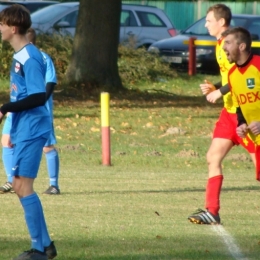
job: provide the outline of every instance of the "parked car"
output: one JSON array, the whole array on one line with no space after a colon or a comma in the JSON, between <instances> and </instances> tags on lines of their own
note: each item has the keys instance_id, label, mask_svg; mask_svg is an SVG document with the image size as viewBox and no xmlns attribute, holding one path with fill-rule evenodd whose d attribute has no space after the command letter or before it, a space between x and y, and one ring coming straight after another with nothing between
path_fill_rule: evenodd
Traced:
<instances>
[{"instance_id":1,"label":"parked car","mask_svg":"<svg viewBox=\"0 0 260 260\"><path fill-rule=\"evenodd\" d=\"M194 37L198 40L205 40L216 41L216 38L209 35L207 28L205 28L205 17L204 17L193 24L186 29L180 32L180 34L172 38L168 39L164 39L157 42L151 45L148 50L150 52L155 52L162 56L164 61L168 62L174 67L187 70L188 66L189 57L188 44L185 44L184 41L188 41L190 37ZM196 67L198 71L216 72L220 70L219 69L216 59L215 54L215 46L196 46ZM256 15L252 15L234 14L232 17L231 26L241 26L248 29L252 35L254 41L260 41L260 16ZM254 53L260 54L260 48L253 48Z\"/></svg>"},{"instance_id":2,"label":"parked car","mask_svg":"<svg viewBox=\"0 0 260 260\"><path fill-rule=\"evenodd\" d=\"M47 6L59 3L59 1L45 1L41 0L37 1L27 1L23 0L25 1L0 1L0 11L1 11L7 7L13 4L19 4L24 6L32 13L38 10Z\"/></svg>"},{"instance_id":3,"label":"parked car","mask_svg":"<svg viewBox=\"0 0 260 260\"><path fill-rule=\"evenodd\" d=\"M134 39L135 47L148 46L157 41L164 38L168 38L176 35L176 30L163 10L155 7L138 5L123 4L122 7L120 25L120 43L129 43L129 38ZM32 27L39 33L49 33L47 34L59 33L62 35L68 35L74 36L77 21L79 6L79 2L70 2L68 3L62 3L46 7L32 14L31 18L32 20Z\"/></svg>"}]
</instances>

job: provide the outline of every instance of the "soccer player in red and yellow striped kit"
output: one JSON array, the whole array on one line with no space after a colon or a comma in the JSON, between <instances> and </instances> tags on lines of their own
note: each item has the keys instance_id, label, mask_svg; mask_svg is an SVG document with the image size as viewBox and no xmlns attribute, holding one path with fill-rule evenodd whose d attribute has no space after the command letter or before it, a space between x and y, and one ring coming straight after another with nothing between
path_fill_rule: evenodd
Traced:
<instances>
[{"instance_id":1,"label":"soccer player in red and yellow striped kit","mask_svg":"<svg viewBox=\"0 0 260 260\"><path fill-rule=\"evenodd\" d=\"M237 134L243 138L248 134L255 144L256 164L256 179L260 182L260 107L260 56L251 54L251 35L245 28L237 27L228 30L224 32L225 40L223 48L227 56L228 62L235 62L235 64L230 70L228 74L228 80L232 95L234 105L237 107L237 117L238 121Z\"/></svg>"},{"instance_id":2,"label":"soccer player in red and yellow striped kit","mask_svg":"<svg viewBox=\"0 0 260 260\"><path fill-rule=\"evenodd\" d=\"M224 158L234 145L241 145L249 152L254 163L255 163L255 149L254 144L248 136L239 137L236 132L237 123L236 108L233 103L228 84L228 71L233 65L229 62L223 49L222 48L225 40L222 35L229 27L232 15L229 7L223 4L217 4L210 7L207 12L205 26L208 30L209 34L217 38L216 54L216 58L220 68L221 79L221 83L215 85L215 86L207 81L203 84L200 85L203 94L207 96L207 101L214 103L217 99L223 95L224 105L218 120L216 123L211 144L207 153L208 171L209 176L206 187L205 210L199 210L188 217L189 221L196 224L220 224L219 209L220 211L220 195L223 179L222 167L221 165Z\"/></svg>"}]
</instances>

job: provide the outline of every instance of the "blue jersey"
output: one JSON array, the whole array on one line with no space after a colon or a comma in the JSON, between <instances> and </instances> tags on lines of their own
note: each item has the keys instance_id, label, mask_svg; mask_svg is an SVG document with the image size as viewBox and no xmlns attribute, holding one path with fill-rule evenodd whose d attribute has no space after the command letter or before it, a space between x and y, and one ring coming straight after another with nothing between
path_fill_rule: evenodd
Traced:
<instances>
[{"instance_id":1,"label":"blue jersey","mask_svg":"<svg viewBox=\"0 0 260 260\"><path fill-rule=\"evenodd\" d=\"M49 55L44 52L41 51L42 54L46 62L47 68L45 78L45 83L47 84L48 82L57 83L56 73L54 65L52 60ZM48 102L48 108L50 113L51 119L52 121L53 119L53 99L52 95L51 95L47 102Z\"/></svg>"},{"instance_id":2,"label":"blue jersey","mask_svg":"<svg viewBox=\"0 0 260 260\"><path fill-rule=\"evenodd\" d=\"M38 93L46 92L45 83L46 63L40 51L32 44L28 44L19 51L14 54L11 68L10 93L10 99L12 103L23 99L30 95ZM10 134L12 143L14 144L18 142L29 140L39 137L44 137L48 138L51 128L51 122L49 112L46 105L44 106L39 106L35 108L19 112L12 112L12 126Z\"/></svg>"}]
</instances>

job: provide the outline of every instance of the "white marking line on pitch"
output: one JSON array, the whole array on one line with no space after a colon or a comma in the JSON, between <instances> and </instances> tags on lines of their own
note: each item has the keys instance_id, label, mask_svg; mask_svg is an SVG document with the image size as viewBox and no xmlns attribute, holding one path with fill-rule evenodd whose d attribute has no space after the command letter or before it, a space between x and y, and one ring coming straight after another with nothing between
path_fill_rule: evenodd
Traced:
<instances>
[{"instance_id":1,"label":"white marking line on pitch","mask_svg":"<svg viewBox=\"0 0 260 260\"><path fill-rule=\"evenodd\" d=\"M223 239L229 251L230 252L234 259L239 260L249 260L245 257L244 257L239 248L236 244L235 241L231 235L226 231L222 225L211 225L212 229Z\"/></svg>"}]
</instances>

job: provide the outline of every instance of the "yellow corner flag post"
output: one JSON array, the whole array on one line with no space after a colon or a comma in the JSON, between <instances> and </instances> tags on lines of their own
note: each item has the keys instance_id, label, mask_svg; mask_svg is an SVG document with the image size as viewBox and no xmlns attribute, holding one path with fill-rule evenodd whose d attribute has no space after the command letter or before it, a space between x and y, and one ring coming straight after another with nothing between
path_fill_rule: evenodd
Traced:
<instances>
[{"instance_id":1,"label":"yellow corner flag post","mask_svg":"<svg viewBox=\"0 0 260 260\"><path fill-rule=\"evenodd\" d=\"M109 110L109 104L110 98L109 93L105 92L102 92L101 95L101 124L102 132L101 130L102 136L102 164L105 166L110 166L111 164L111 157L110 150L111 152L110 145L110 129Z\"/></svg>"}]
</instances>

